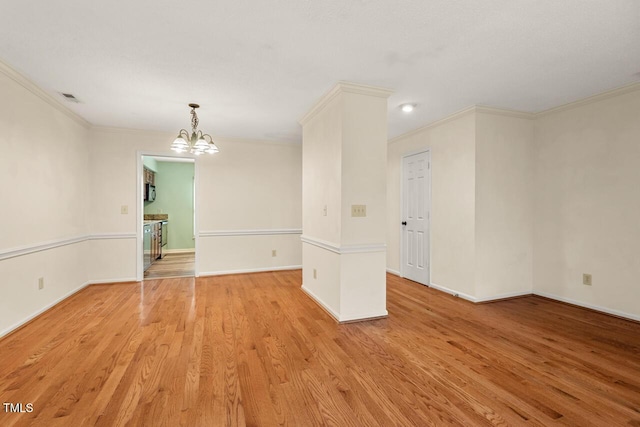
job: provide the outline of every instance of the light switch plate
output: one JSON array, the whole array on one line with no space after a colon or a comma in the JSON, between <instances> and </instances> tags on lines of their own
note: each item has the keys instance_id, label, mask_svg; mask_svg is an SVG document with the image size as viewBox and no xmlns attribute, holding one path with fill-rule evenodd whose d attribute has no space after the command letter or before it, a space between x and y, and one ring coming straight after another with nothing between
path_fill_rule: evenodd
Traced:
<instances>
[{"instance_id":1,"label":"light switch plate","mask_svg":"<svg viewBox=\"0 0 640 427\"><path fill-rule=\"evenodd\" d=\"M124 214L128 214L128 205L122 205L121 208L121 214L126 215Z\"/></svg>"},{"instance_id":2,"label":"light switch plate","mask_svg":"<svg viewBox=\"0 0 640 427\"><path fill-rule=\"evenodd\" d=\"M366 205L352 205L351 208L351 216L354 217L366 217Z\"/></svg>"}]
</instances>

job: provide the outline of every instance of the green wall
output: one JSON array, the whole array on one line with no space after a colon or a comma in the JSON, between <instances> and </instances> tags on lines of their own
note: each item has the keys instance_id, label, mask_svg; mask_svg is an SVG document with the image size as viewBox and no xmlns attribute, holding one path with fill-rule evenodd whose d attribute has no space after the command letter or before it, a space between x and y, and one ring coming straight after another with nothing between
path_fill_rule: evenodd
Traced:
<instances>
[{"instance_id":1,"label":"green wall","mask_svg":"<svg viewBox=\"0 0 640 427\"><path fill-rule=\"evenodd\" d=\"M168 246L164 249L191 249L195 247L193 238L194 218L193 203L194 167L193 163L157 161L155 170L156 198L155 202L145 203L144 214L168 214Z\"/></svg>"}]
</instances>

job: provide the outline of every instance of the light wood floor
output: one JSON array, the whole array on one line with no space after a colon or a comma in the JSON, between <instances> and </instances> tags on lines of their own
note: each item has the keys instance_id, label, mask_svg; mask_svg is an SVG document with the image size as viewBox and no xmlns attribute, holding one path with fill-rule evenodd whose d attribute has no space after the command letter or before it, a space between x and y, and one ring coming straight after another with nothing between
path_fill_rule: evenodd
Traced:
<instances>
[{"instance_id":1,"label":"light wood floor","mask_svg":"<svg viewBox=\"0 0 640 427\"><path fill-rule=\"evenodd\" d=\"M195 252L186 252L182 253L171 253L167 254L161 259L157 260L144 272L144 279L170 277L187 277L195 275Z\"/></svg>"},{"instance_id":2,"label":"light wood floor","mask_svg":"<svg viewBox=\"0 0 640 427\"><path fill-rule=\"evenodd\" d=\"M388 319L339 326L300 290L301 271L200 278L149 280L139 283L91 286L68 299L23 328L0 341L0 401L33 403L33 413L16 414L0 412L0 426L25 425L58 426L198 426L235 425L348 426L509 425L640 426L640 325L535 296L482 305L473 304L393 276L388 276Z\"/></svg>"}]
</instances>

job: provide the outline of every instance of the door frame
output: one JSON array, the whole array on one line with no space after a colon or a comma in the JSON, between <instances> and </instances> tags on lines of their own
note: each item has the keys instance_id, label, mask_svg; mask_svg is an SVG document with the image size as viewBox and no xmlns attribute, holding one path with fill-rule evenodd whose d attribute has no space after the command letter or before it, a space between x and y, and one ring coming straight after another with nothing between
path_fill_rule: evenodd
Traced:
<instances>
[{"instance_id":1,"label":"door frame","mask_svg":"<svg viewBox=\"0 0 640 427\"><path fill-rule=\"evenodd\" d=\"M189 155L141 150L137 150L136 153L136 280L140 283L144 278L143 241L144 225L143 217L144 215L144 204L142 190L144 176L143 175L143 156L176 159L192 159L194 166L194 247L195 254L194 267L194 276L199 278L199 236L198 205L199 201L197 196L199 179L198 157L194 155Z\"/></svg>"},{"instance_id":2,"label":"door frame","mask_svg":"<svg viewBox=\"0 0 640 427\"><path fill-rule=\"evenodd\" d=\"M405 189L404 178L404 162L405 158L418 154L427 153L427 160L429 165L427 173L428 177L428 182L426 200L426 204L428 211L427 224L428 228L427 233L427 239L429 264L427 271L427 283L421 283L426 286L430 286L431 282L432 251L431 250L431 214L432 208L431 204L432 188L432 168L431 149L428 147L418 149L406 152L401 155L400 160L400 221L398 221L398 225L400 232L400 245L399 250L400 270L399 268L400 277L405 278L405 269L404 248L405 240L403 227L401 223L403 221L405 196L404 193Z\"/></svg>"}]
</instances>

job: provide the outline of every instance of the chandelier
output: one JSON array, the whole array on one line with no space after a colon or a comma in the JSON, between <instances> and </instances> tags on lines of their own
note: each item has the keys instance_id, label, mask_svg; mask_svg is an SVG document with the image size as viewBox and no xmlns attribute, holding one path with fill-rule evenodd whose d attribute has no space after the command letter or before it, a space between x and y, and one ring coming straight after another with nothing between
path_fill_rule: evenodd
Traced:
<instances>
[{"instance_id":1,"label":"chandelier","mask_svg":"<svg viewBox=\"0 0 640 427\"><path fill-rule=\"evenodd\" d=\"M193 154L198 155L205 153L214 154L218 152L219 150L213 141L211 136L203 133L197 129L199 122L196 111L199 105L193 103L188 105L191 107L191 123L192 131L190 135L186 129L181 129L177 137L171 145L171 149L179 153L183 153L188 151Z\"/></svg>"}]
</instances>

